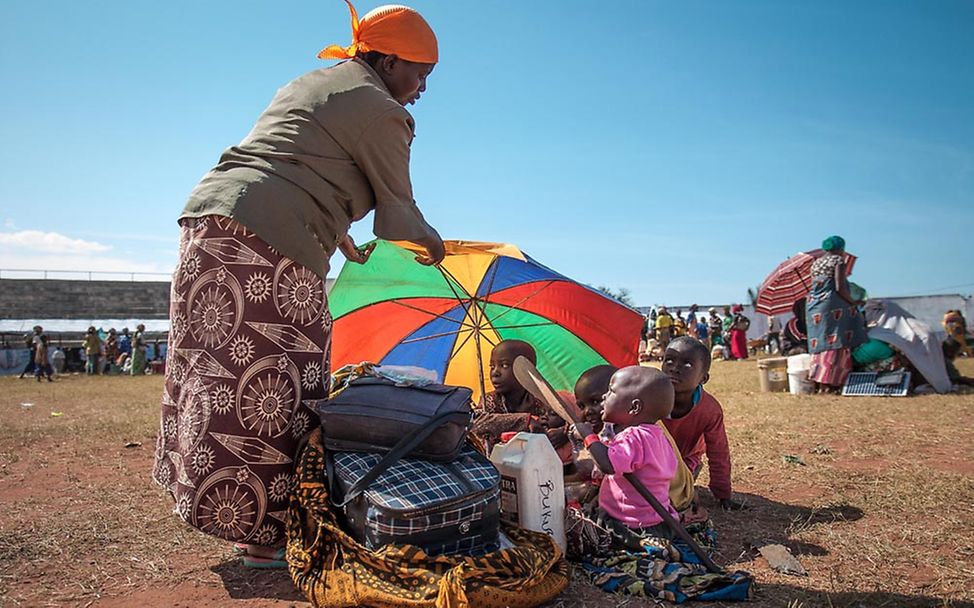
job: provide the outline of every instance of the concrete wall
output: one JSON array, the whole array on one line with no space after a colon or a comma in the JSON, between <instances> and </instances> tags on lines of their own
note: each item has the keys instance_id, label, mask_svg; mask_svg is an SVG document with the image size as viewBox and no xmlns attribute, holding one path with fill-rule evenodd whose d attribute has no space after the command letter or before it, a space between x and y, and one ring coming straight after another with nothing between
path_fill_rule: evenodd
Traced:
<instances>
[{"instance_id":1,"label":"concrete wall","mask_svg":"<svg viewBox=\"0 0 974 608\"><path fill-rule=\"evenodd\" d=\"M170 282L88 281L45 279L0 279L0 317L7 319L87 319L109 318L130 319L168 319Z\"/></svg>"},{"instance_id":2,"label":"concrete wall","mask_svg":"<svg viewBox=\"0 0 974 608\"><path fill-rule=\"evenodd\" d=\"M162 326L146 322L147 326L164 332L168 327L170 283L166 281L94 281L49 279L0 279L0 320L82 320L86 323L93 320L123 320L148 321L159 319L167 322ZM330 291L334 279L326 279L326 291ZM120 321L117 326L128 325L134 329L134 323ZM66 331L75 331L76 326L62 328ZM49 323L40 323L46 327L54 327Z\"/></svg>"}]
</instances>

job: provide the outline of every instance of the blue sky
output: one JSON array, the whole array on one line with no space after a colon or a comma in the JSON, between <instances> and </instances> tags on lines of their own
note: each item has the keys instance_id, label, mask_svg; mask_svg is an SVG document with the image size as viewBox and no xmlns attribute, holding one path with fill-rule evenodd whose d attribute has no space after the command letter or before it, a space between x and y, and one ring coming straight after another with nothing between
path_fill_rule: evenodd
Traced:
<instances>
[{"instance_id":1,"label":"blue sky","mask_svg":"<svg viewBox=\"0 0 974 608\"><path fill-rule=\"evenodd\" d=\"M415 198L444 237L513 242L552 268L587 283L629 288L638 304L738 301L787 255L816 247L827 234L841 233L859 259L853 278L875 296L974 291L971 245L974 198L974 2L599 2L423 0L414 2L440 36L441 59L419 104L411 108L418 125L412 164ZM350 41L347 11L340 0L277 3L240 0L150 2L146 0L80 2L10 0L0 10L0 268L169 271L175 263L178 215L190 190L226 147L242 139L279 86L307 71L329 64L314 58L321 46ZM370 238L369 218L352 229L358 241ZM359 3L362 15L375 5Z\"/></svg>"}]
</instances>

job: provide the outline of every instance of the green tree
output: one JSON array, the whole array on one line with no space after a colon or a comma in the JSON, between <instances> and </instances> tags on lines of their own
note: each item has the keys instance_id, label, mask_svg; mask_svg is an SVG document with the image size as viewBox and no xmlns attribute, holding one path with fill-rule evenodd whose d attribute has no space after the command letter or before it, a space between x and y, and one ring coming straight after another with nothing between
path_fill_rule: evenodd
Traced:
<instances>
[{"instance_id":1,"label":"green tree","mask_svg":"<svg viewBox=\"0 0 974 608\"><path fill-rule=\"evenodd\" d=\"M630 290L623 287L616 290L606 286L598 286L596 289L600 292L621 302L631 307L636 306L632 299Z\"/></svg>"}]
</instances>

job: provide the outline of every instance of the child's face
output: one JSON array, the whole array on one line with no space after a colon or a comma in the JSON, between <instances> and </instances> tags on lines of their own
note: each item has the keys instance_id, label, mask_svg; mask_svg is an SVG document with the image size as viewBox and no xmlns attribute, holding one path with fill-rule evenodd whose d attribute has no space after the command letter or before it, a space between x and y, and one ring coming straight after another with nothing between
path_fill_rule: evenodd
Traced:
<instances>
[{"instance_id":1,"label":"child's face","mask_svg":"<svg viewBox=\"0 0 974 608\"><path fill-rule=\"evenodd\" d=\"M603 425L603 410L601 404L588 407L582 409L583 420L593 426L593 430L597 433L601 432Z\"/></svg>"},{"instance_id":2,"label":"child's face","mask_svg":"<svg viewBox=\"0 0 974 608\"><path fill-rule=\"evenodd\" d=\"M490 375L490 381L496 391L503 394L507 394L522 388L515 378L513 371L513 362L518 353L513 352L509 349L502 347L498 347L493 350L490 357L489 367Z\"/></svg>"},{"instance_id":3,"label":"child's face","mask_svg":"<svg viewBox=\"0 0 974 608\"><path fill-rule=\"evenodd\" d=\"M606 391L606 385L599 386L592 383L588 383L582 386L579 386L575 392L576 403L583 413L584 421L592 424L597 433L602 427L602 418L603 412L602 401Z\"/></svg>"},{"instance_id":4,"label":"child's face","mask_svg":"<svg viewBox=\"0 0 974 608\"><path fill-rule=\"evenodd\" d=\"M699 385L708 379L708 370L704 368L704 364L700 356L691 345L684 343L677 343L668 347L664 354L661 370L669 377L676 393L684 393L692 391Z\"/></svg>"},{"instance_id":5,"label":"child's face","mask_svg":"<svg viewBox=\"0 0 974 608\"><path fill-rule=\"evenodd\" d=\"M628 425L632 418L632 396L625 385L625 379L618 371L610 380L608 390L603 396L602 405L603 410L602 419L605 423L620 425Z\"/></svg>"}]
</instances>

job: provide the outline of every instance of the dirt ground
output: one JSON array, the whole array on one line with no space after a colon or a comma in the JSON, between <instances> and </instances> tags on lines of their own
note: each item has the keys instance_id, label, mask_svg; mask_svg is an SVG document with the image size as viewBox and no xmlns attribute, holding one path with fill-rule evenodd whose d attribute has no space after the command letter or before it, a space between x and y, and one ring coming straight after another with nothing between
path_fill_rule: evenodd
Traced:
<instances>
[{"instance_id":1,"label":"dirt ground","mask_svg":"<svg viewBox=\"0 0 974 608\"><path fill-rule=\"evenodd\" d=\"M723 402L734 462L733 485L750 509L731 513L711 509L720 535L719 563L752 572L756 578L754 607L974 606L974 394L901 398L842 398L759 393L755 362L716 362L708 388ZM195 607L308 606L285 572L250 571L240 566L225 544L186 527L172 513L172 503L149 479L162 377L70 377L50 384L0 377L0 606ZM573 584L552 607L626 606L634 608L656 604L604 594L576 574ZM787 545L809 572L806 577L774 573L753 548L772 542ZM974 377L974 360L959 362L961 372ZM711 507L704 473L698 483Z\"/></svg>"}]
</instances>

